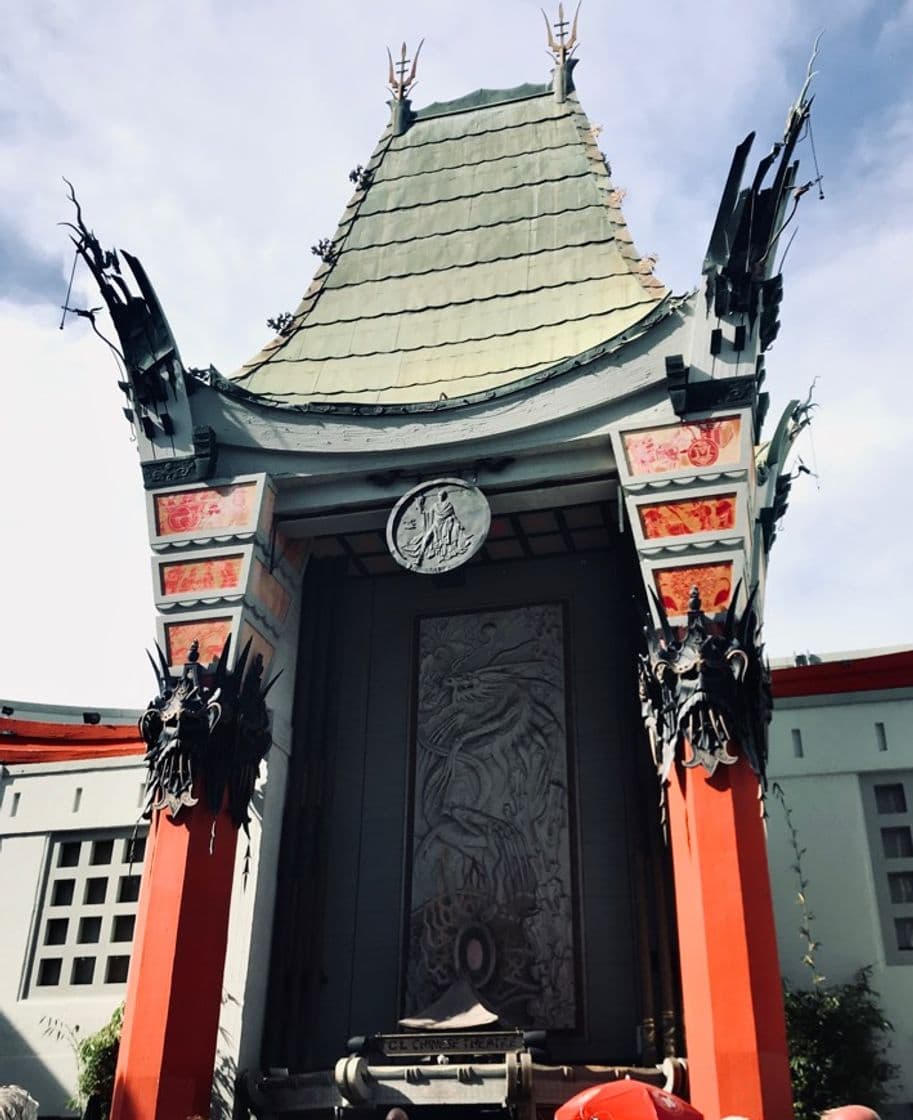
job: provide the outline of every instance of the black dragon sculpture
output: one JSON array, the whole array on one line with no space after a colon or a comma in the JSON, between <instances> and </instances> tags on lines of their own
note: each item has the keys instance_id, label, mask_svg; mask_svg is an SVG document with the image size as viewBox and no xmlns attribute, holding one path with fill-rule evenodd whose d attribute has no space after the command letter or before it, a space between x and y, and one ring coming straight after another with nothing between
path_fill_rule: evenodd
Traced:
<instances>
[{"instance_id":1,"label":"black dragon sculpture","mask_svg":"<svg viewBox=\"0 0 913 1120\"><path fill-rule=\"evenodd\" d=\"M673 629L660 600L654 595L661 629L645 628L647 653L639 656L639 687L642 713L661 784L665 783L677 758L686 769L702 765L712 776L719 765L733 765L739 758L730 748L739 748L766 789L767 733L772 707L769 672L760 640L760 624L756 605L757 588L752 592L740 617L736 612L740 583L735 589L724 623L716 624L704 614L698 589L692 587L686 626Z\"/></svg>"},{"instance_id":2,"label":"black dragon sculpture","mask_svg":"<svg viewBox=\"0 0 913 1120\"><path fill-rule=\"evenodd\" d=\"M250 640L243 648L233 668L229 671L230 635L212 671L200 666L198 642L192 643L181 677L173 677L162 649L157 646L158 663L149 655L159 684L159 693L138 721L140 733L146 746L145 761L148 768L147 791L142 815L148 819L155 810L164 810L176 818L183 808L196 805L202 796L213 817L226 805L235 827L247 830L250 804L260 764L272 744L266 697L277 677L264 686L262 655L250 656Z\"/></svg>"}]
</instances>

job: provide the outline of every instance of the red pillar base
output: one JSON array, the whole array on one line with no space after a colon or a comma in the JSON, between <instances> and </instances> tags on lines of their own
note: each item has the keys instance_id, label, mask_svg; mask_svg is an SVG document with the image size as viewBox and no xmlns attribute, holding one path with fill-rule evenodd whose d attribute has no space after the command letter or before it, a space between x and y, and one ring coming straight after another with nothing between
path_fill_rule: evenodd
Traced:
<instances>
[{"instance_id":1,"label":"red pillar base","mask_svg":"<svg viewBox=\"0 0 913 1120\"><path fill-rule=\"evenodd\" d=\"M209 854L213 819L202 804L184 810L177 821L157 812L150 832L147 862L144 871L111 1114L111 1120L183 1120L194 1115L209 1116L237 834L229 816L223 812L217 819L213 852Z\"/></svg>"},{"instance_id":2,"label":"red pillar base","mask_svg":"<svg viewBox=\"0 0 913 1120\"><path fill-rule=\"evenodd\" d=\"M673 860L691 1102L710 1120L732 1115L758 1120L789 1120L793 1115L783 1001L763 823L761 819L757 778L742 758L733 766L720 766L710 779L702 768L686 770L676 765L668 785L668 808Z\"/></svg>"}]
</instances>

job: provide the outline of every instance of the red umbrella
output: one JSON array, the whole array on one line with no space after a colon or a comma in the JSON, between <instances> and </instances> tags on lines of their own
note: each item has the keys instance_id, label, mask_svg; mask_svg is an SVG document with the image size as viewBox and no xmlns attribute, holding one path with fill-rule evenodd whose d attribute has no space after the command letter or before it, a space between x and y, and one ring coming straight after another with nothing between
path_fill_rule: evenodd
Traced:
<instances>
[{"instance_id":1,"label":"red umbrella","mask_svg":"<svg viewBox=\"0 0 913 1120\"><path fill-rule=\"evenodd\" d=\"M643 1082L626 1079L600 1085L577 1094L556 1111L554 1120L703 1120L703 1115L686 1102L670 1093Z\"/></svg>"}]
</instances>

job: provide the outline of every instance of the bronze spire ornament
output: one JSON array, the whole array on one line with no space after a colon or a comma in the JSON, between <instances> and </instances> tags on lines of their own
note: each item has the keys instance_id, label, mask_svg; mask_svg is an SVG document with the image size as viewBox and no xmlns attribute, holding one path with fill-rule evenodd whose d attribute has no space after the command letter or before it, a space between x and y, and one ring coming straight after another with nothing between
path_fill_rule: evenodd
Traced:
<instances>
[{"instance_id":1,"label":"bronze spire ornament","mask_svg":"<svg viewBox=\"0 0 913 1120\"><path fill-rule=\"evenodd\" d=\"M557 21L552 25L545 11L541 9L546 25L548 40L548 48L554 57L559 66L564 66L578 45L577 30L580 2L577 6L568 32L568 21L564 14L563 3L559 3ZM553 29L557 34L557 40Z\"/></svg>"},{"instance_id":2,"label":"bronze spire ornament","mask_svg":"<svg viewBox=\"0 0 913 1120\"><path fill-rule=\"evenodd\" d=\"M413 59L407 58L407 50L406 43L402 42L400 56L395 63L389 48L387 48L389 64L388 86L395 100L400 101L404 100L416 82L416 74L417 62L425 39L421 39ZM407 69L411 63L411 68L407 74Z\"/></svg>"}]
</instances>

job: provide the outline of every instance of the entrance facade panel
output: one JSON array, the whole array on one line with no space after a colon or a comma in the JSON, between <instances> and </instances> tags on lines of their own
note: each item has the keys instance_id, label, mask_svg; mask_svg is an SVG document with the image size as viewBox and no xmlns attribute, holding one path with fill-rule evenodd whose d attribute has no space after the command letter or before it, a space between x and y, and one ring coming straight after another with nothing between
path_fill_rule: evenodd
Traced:
<instances>
[{"instance_id":1,"label":"entrance facade panel","mask_svg":"<svg viewBox=\"0 0 913 1120\"><path fill-rule=\"evenodd\" d=\"M638 748L629 677L632 665L630 590L617 570L615 552L469 567L454 584L409 574L339 580L328 678L326 743L297 742L294 750L326 758L325 794L320 800L324 905L310 920L319 923L320 964L308 1024L307 1065L327 1068L343 1053L347 1037L396 1029L399 1017L421 1013L459 979L469 980L483 1003L511 1024L548 1029L554 1060L623 1063L635 1060L639 999L630 873L633 768Z\"/></svg>"}]
</instances>

